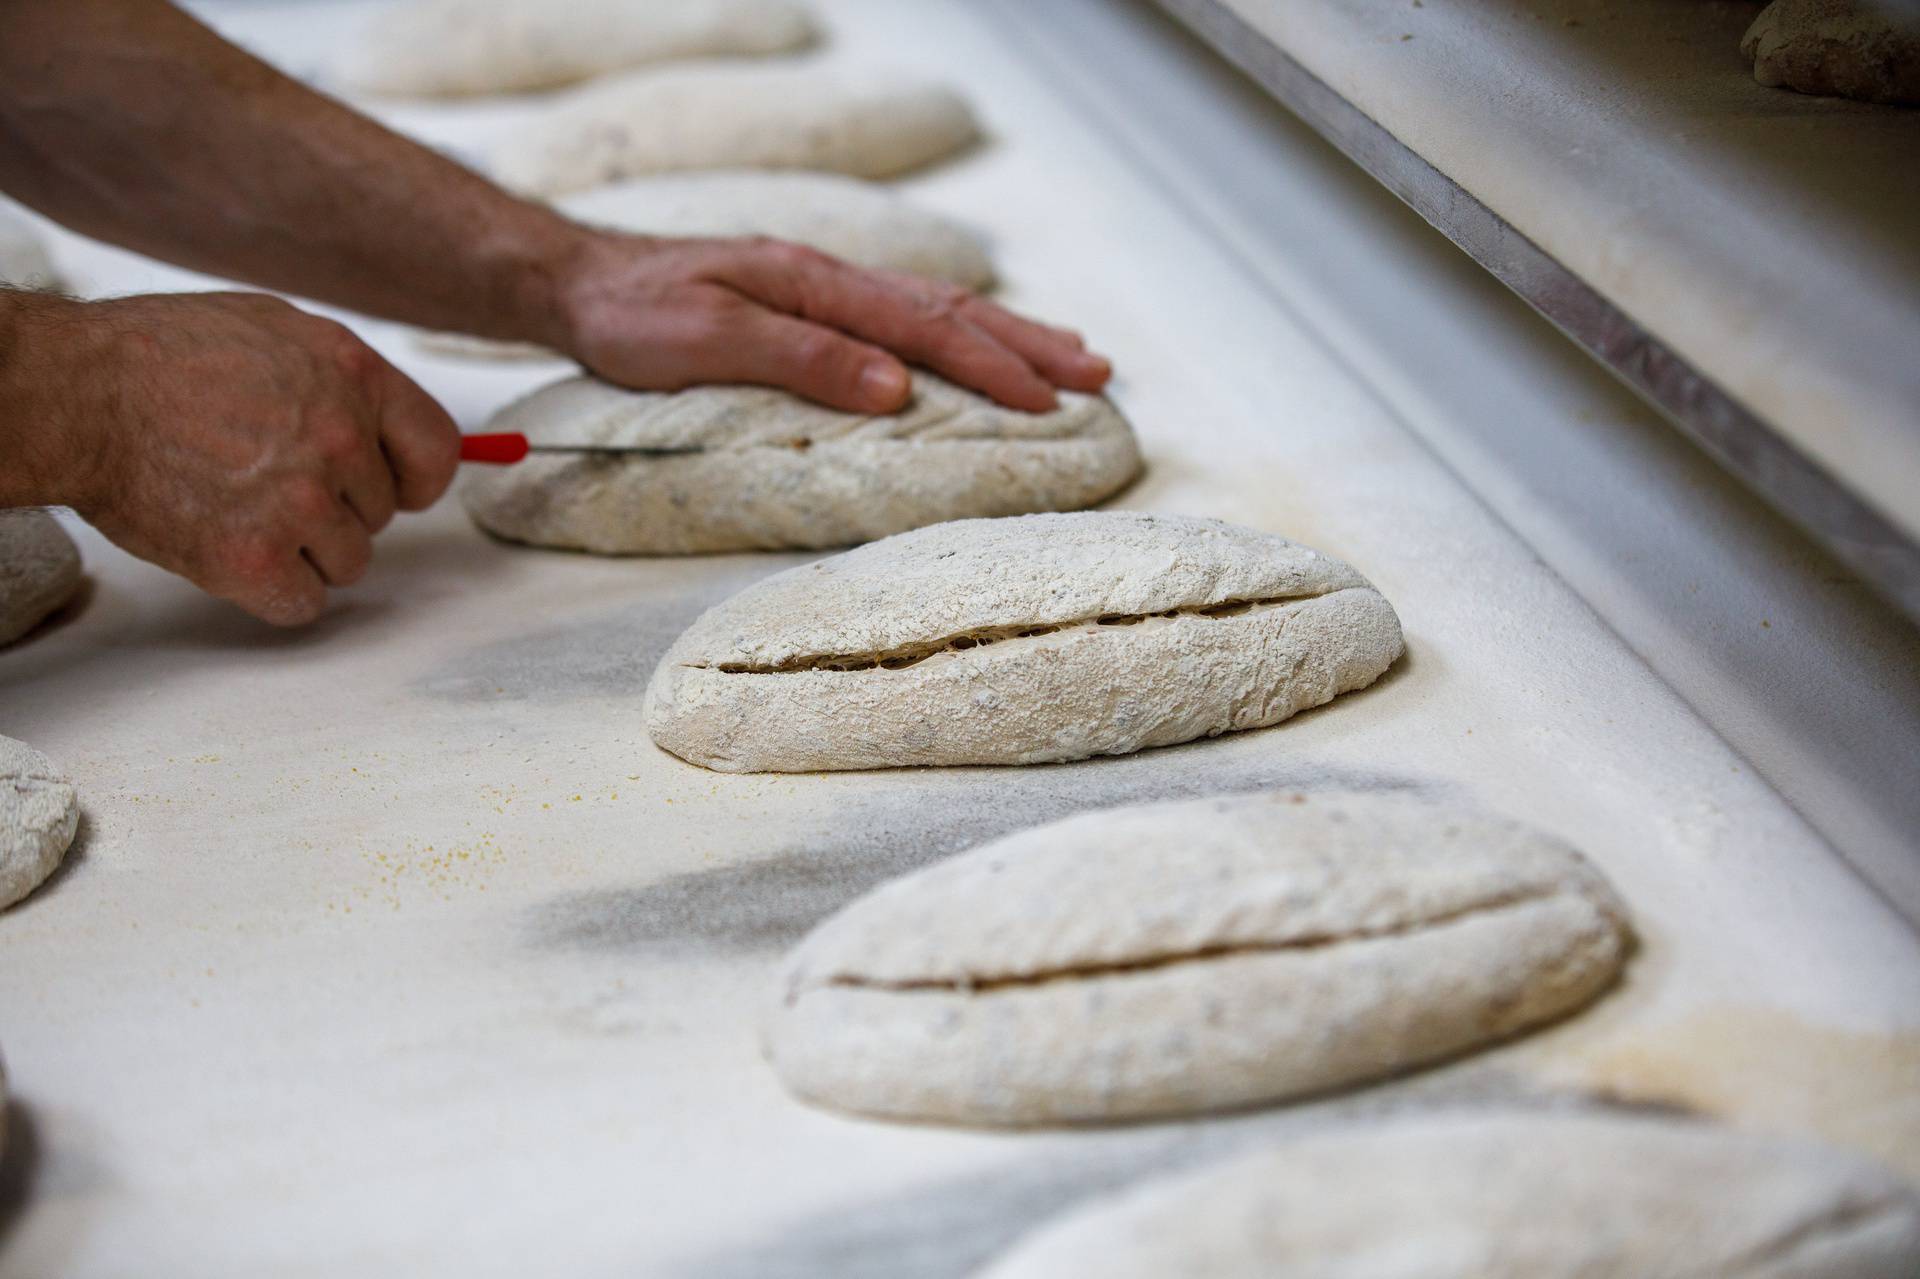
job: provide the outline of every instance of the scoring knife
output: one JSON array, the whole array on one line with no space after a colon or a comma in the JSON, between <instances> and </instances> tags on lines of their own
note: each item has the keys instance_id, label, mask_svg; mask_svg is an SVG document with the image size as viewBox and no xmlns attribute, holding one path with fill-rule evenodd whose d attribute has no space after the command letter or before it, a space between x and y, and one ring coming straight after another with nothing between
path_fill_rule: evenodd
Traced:
<instances>
[{"instance_id":1,"label":"scoring knife","mask_svg":"<svg viewBox=\"0 0 1920 1279\"><path fill-rule=\"evenodd\" d=\"M693 455L706 451L700 446L657 447L605 445L561 445L530 442L523 433L489 433L462 436L461 461L503 465L516 464L532 454L571 454L634 458L658 458Z\"/></svg>"}]
</instances>

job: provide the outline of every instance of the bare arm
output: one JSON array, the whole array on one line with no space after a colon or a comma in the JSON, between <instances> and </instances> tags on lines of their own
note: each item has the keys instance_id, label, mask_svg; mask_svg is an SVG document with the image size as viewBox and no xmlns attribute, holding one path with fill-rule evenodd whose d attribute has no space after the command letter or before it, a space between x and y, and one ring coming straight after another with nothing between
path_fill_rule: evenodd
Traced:
<instances>
[{"instance_id":1,"label":"bare arm","mask_svg":"<svg viewBox=\"0 0 1920 1279\"><path fill-rule=\"evenodd\" d=\"M0 0L0 186L68 227L203 271L421 325L552 345L616 382L664 390L709 380L775 384L843 408L880 412L901 407L908 391L901 359L927 365L1018 408L1049 408L1055 385L1093 391L1105 382L1108 367L1072 334L1022 319L957 288L858 268L774 242L659 240L594 232L502 191L474 173L280 74L162 0Z\"/></svg>"},{"instance_id":2,"label":"bare arm","mask_svg":"<svg viewBox=\"0 0 1920 1279\"><path fill-rule=\"evenodd\" d=\"M204 272L419 324L558 344L563 340L553 278L589 238L550 210L510 197L478 176L284 76L161 0L0 0L0 188L75 230Z\"/></svg>"}]
</instances>

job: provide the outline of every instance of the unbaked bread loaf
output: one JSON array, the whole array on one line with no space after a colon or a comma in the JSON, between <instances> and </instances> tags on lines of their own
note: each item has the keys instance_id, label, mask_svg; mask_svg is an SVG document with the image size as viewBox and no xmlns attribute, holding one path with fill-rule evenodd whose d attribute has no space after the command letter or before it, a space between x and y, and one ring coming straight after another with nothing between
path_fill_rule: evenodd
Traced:
<instances>
[{"instance_id":1,"label":"unbaked bread loaf","mask_svg":"<svg viewBox=\"0 0 1920 1279\"><path fill-rule=\"evenodd\" d=\"M948 157L977 141L979 129L964 99L941 83L904 75L843 72L819 66L716 62L643 72L598 82L576 91L504 141L493 157L494 177L524 193L549 196L584 190L651 173L737 168L821 170L868 178L890 178Z\"/></svg>"},{"instance_id":2,"label":"unbaked bread loaf","mask_svg":"<svg viewBox=\"0 0 1920 1279\"><path fill-rule=\"evenodd\" d=\"M807 10L784 0L401 0L382 11L336 62L335 78L347 91L377 96L435 98L547 90L644 65L698 57L767 55L803 48L818 36Z\"/></svg>"},{"instance_id":3,"label":"unbaked bread loaf","mask_svg":"<svg viewBox=\"0 0 1920 1279\"><path fill-rule=\"evenodd\" d=\"M788 958L764 1032L767 1056L789 1091L812 1104L878 1117L988 1126L1094 1122L1189 1114L1281 1100L1365 1082L1484 1046L1581 1008L1614 982L1630 946L1625 907L1598 872L1570 847L1536 829L1469 809L1393 794L1266 794L1156 804L1089 813L1006 837L879 888L822 924Z\"/></svg>"},{"instance_id":4,"label":"unbaked bread loaf","mask_svg":"<svg viewBox=\"0 0 1920 1279\"><path fill-rule=\"evenodd\" d=\"M511 541L607 554L667 554L847 546L949 519L1088 507L1135 478L1142 464L1132 429L1114 406L1102 398L1062 392L1059 409L1036 415L1008 409L923 372L905 412L873 417L831 410L775 389L714 385L672 394L627 391L584 376L553 383L503 410L487 429L524 433L533 442L665 447L699 446L703 451L689 456L629 459L591 455L536 455L510 469L467 468L458 492L477 525Z\"/></svg>"},{"instance_id":5,"label":"unbaked bread loaf","mask_svg":"<svg viewBox=\"0 0 1920 1279\"><path fill-rule=\"evenodd\" d=\"M656 743L690 761L722 771L807 771L929 765L1042 763L1116 754L1271 724L1375 681L1403 651L1399 621L1382 595L1348 565L1281 537L1212 520L1117 510L956 521L897 535L760 582L701 616L665 655L648 689L647 724Z\"/></svg>"}]
</instances>

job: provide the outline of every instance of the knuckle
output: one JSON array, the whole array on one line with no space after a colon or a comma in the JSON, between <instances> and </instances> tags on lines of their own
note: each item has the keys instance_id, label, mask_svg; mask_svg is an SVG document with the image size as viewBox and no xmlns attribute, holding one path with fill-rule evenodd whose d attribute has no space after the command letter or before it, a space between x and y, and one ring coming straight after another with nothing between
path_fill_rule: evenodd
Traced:
<instances>
[{"instance_id":1,"label":"knuckle","mask_svg":"<svg viewBox=\"0 0 1920 1279\"><path fill-rule=\"evenodd\" d=\"M382 363L381 357L365 342L345 326L330 320L316 319L316 344L335 370L344 377L357 383L372 380Z\"/></svg>"},{"instance_id":2,"label":"knuckle","mask_svg":"<svg viewBox=\"0 0 1920 1279\"><path fill-rule=\"evenodd\" d=\"M305 478L289 482L283 495L284 510L300 526L307 527L325 522L331 517L336 503L332 491L316 479Z\"/></svg>"},{"instance_id":3,"label":"knuckle","mask_svg":"<svg viewBox=\"0 0 1920 1279\"><path fill-rule=\"evenodd\" d=\"M279 539L263 534L250 534L231 540L224 548L220 560L226 575L244 586L259 587L269 582L282 571L285 560L285 550Z\"/></svg>"},{"instance_id":4,"label":"knuckle","mask_svg":"<svg viewBox=\"0 0 1920 1279\"><path fill-rule=\"evenodd\" d=\"M309 425L311 443L322 459L335 464L350 462L360 457L367 445L366 435L358 420L346 413L328 413L315 417Z\"/></svg>"}]
</instances>

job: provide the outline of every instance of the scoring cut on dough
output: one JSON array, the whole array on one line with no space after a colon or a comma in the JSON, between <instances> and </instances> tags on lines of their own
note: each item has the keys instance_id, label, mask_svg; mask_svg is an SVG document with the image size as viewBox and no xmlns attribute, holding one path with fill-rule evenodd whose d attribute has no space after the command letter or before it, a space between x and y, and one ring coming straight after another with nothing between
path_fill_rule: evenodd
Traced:
<instances>
[{"instance_id":1,"label":"scoring cut on dough","mask_svg":"<svg viewBox=\"0 0 1920 1279\"><path fill-rule=\"evenodd\" d=\"M0 647L20 639L74 597L82 581L81 559L78 548L53 516L36 509L0 510Z\"/></svg>"},{"instance_id":2,"label":"scoring cut on dough","mask_svg":"<svg viewBox=\"0 0 1920 1279\"><path fill-rule=\"evenodd\" d=\"M536 455L512 468L468 468L459 488L463 504L479 526L513 541L609 554L666 554L846 546L944 520L1087 506L1112 494L1136 476L1142 464L1131 427L1103 398L1062 392L1060 408L1040 415L1008 410L929 374L919 373L912 403L899 415L866 416L835 411L769 388L708 386L672 394L627 391L583 376L551 384L503 410L486 429L524 433L533 442L704 448L697 455L629 460L588 455Z\"/></svg>"},{"instance_id":3,"label":"scoring cut on dough","mask_svg":"<svg viewBox=\"0 0 1920 1279\"><path fill-rule=\"evenodd\" d=\"M1152 1181L1045 1224L978 1279L1269 1279L1277 1275L1340 1279L1907 1279L1920 1272L1920 1201L1896 1176L1846 1151L1683 1120L1597 1113L1456 1115L1400 1121L1301 1141L1173 1178Z\"/></svg>"},{"instance_id":4,"label":"scoring cut on dough","mask_svg":"<svg viewBox=\"0 0 1920 1279\"><path fill-rule=\"evenodd\" d=\"M761 581L699 617L662 660L649 687L646 719L655 743L689 761L721 771L808 771L905 766L1040 763L1125 753L1270 724L1374 682L1403 652L1399 621L1381 594L1347 565L1277 536L1212 520L1117 510L956 521L901 534Z\"/></svg>"},{"instance_id":5,"label":"scoring cut on dough","mask_svg":"<svg viewBox=\"0 0 1920 1279\"><path fill-rule=\"evenodd\" d=\"M29 290L57 290L65 287L64 282L52 262L39 236L28 222L4 207L0 207L0 286Z\"/></svg>"},{"instance_id":6,"label":"scoring cut on dough","mask_svg":"<svg viewBox=\"0 0 1920 1279\"><path fill-rule=\"evenodd\" d=\"M37 888L57 867L77 832L79 812L74 788L45 755L12 738L0 737L0 910L13 905Z\"/></svg>"},{"instance_id":7,"label":"scoring cut on dough","mask_svg":"<svg viewBox=\"0 0 1920 1279\"><path fill-rule=\"evenodd\" d=\"M1543 833L1504 819L1400 796L1262 794L1096 811L1004 838L882 887L822 924L789 957L764 1037L768 1058L791 1093L814 1104L881 1117L981 1125L1025 1125L1178 1115L1284 1099L1379 1078L1497 1041L1583 1007L1614 981L1630 945L1624 904L1581 855Z\"/></svg>"},{"instance_id":8,"label":"scoring cut on dough","mask_svg":"<svg viewBox=\"0 0 1920 1279\"><path fill-rule=\"evenodd\" d=\"M453 97L546 90L649 64L697 57L770 55L806 47L818 37L817 27L805 9L782 0L402 0L382 13L336 63L335 76L348 91L390 97Z\"/></svg>"},{"instance_id":9,"label":"scoring cut on dough","mask_svg":"<svg viewBox=\"0 0 1920 1279\"><path fill-rule=\"evenodd\" d=\"M1764 85L1784 87L1804 93L1839 96L1872 102L1920 105L1920 0L1774 0L1758 16L1742 38L1741 50L1753 63L1755 80Z\"/></svg>"},{"instance_id":10,"label":"scoring cut on dough","mask_svg":"<svg viewBox=\"0 0 1920 1279\"><path fill-rule=\"evenodd\" d=\"M815 65L781 66L715 63L640 73L585 86L506 140L494 156L494 175L506 185L526 193L551 196L600 186L651 173L734 168L823 170L868 178L889 178L940 160L976 142L980 132L964 99L942 84L899 75L851 76Z\"/></svg>"},{"instance_id":11,"label":"scoring cut on dough","mask_svg":"<svg viewBox=\"0 0 1920 1279\"><path fill-rule=\"evenodd\" d=\"M806 245L863 267L908 272L984 291L996 283L992 263L981 238L958 222L908 202L881 185L830 173L720 171L657 175L577 194L557 202L564 213L584 223L628 233L680 237L769 236ZM417 338L423 349L464 358L504 359L561 358L544 348L453 334L423 333Z\"/></svg>"}]
</instances>

